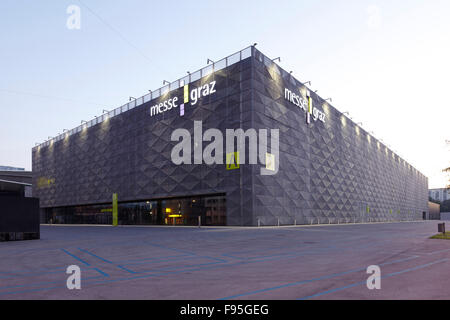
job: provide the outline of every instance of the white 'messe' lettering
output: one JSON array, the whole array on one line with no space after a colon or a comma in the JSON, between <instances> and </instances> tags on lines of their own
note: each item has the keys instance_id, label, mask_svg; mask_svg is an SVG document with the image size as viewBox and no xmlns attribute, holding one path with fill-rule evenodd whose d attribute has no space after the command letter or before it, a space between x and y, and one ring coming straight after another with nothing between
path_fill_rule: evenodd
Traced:
<instances>
[{"instance_id":1,"label":"white 'messe' lettering","mask_svg":"<svg viewBox=\"0 0 450 320\"><path fill-rule=\"evenodd\" d=\"M306 112L308 108L308 104L307 102L302 96L298 95L286 88L285 89L285 99L289 101L298 107L302 109Z\"/></svg>"},{"instance_id":2,"label":"white 'messe' lettering","mask_svg":"<svg viewBox=\"0 0 450 320\"><path fill-rule=\"evenodd\" d=\"M165 112L173 108L177 108L178 107L177 103L178 99L178 97L174 97L167 100L151 107L150 109L150 113L152 117L153 115Z\"/></svg>"},{"instance_id":3,"label":"white 'messe' lettering","mask_svg":"<svg viewBox=\"0 0 450 320\"><path fill-rule=\"evenodd\" d=\"M190 95L191 105L196 105L200 98L208 96L217 92L215 86L217 81L213 81L208 84L202 86L191 90ZM170 110L178 107L177 100L178 102L178 97L172 98L150 107L150 115L153 116Z\"/></svg>"},{"instance_id":4,"label":"white 'messe' lettering","mask_svg":"<svg viewBox=\"0 0 450 320\"><path fill-rule=\"evenodd\" d=\"M300 95L298 95L290 90L286 88L285 89L285 99L289 101L293 104L301 109L305 112L308 112L308 103L306 99L305 99ZM314 106L312 113L312 114L314 121L320 120L321 122L325 122L325 113L324 113L315 107Z\"/></svg>"}]
</instances>

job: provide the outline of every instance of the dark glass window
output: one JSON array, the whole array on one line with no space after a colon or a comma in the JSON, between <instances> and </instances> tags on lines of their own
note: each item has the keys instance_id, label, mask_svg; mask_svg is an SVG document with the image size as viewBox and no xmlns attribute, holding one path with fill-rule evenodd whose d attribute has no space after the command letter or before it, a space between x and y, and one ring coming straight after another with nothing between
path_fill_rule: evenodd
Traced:
<instances>
[{"instance_id":1,"label":"dark glass window","mask_svg":"<svg viewBox=\"0 0 450 320\"><path fill-rule=\"evenodd\" d=\"M124 203L120 203L118 209L118 223L121 225L155 225L160 224L160 218L158 218L158 212L157 208L158 204L156 201L145 201L147 202Z\"/></svg>"},{"instance_id":2,"label":"dark glass window","mask_svg":"<svg viewBox=\"0 0 450 320\"><path fill-rule=\"evenodd\" d=\"M54 208L46 209L46 213L47 223L54 224L94 224L107 225L112 224L112 205L110 204L108 205L102 205L82 206L72 207Z\"/></svg>"},{"instance_id":3,"label":"dark glass window","mask_svg":"<svg viewBox=\"0 0 450 320\"><path fill-rule=\"evenodd\" d=\"M119 203L118 208L118 221L119 225L173 225L198 226L200 216L202 226L222 226L226 225L226 196L217 196L191 197L153 201ZM46 222L50 224L93 224L108 225L112 224L112 204L100 205L54 208L45 209L46 215Z\"/></svg>"}]
</instances>

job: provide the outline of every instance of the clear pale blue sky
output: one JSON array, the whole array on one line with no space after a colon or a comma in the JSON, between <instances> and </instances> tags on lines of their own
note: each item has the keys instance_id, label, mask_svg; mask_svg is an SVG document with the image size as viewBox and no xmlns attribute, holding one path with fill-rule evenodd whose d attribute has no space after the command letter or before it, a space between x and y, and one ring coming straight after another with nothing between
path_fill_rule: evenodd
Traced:
<instances>
[{"instance_id":1,"label":"clear pale blue sky","mask_svg":"<svg viewBox=\"0 0 450 320\"><path fill-rule=\"evenodd\" d=\"M89 120L106 109L112 109L126 102L129 96L142 96L149 89L159 88L164 80L176 80L189 71L205 66L207 57L216 61L257 41L259 50L270 56L282 58L282 66L287 70L293 70L297 78L304 81L309 80L324 98L333 97L333 105L342 111L350 111L353 118L388 144L430 178L430 187L442 187L446 180L440 169L450 164L450 155L444 141L450 138L450 107L448 101L448 78L450 74L450 4L448 0L373 1L359 0L337 1L333 0L307 1L158 1L130 0L126 1L82 0L102 21L78 1L52 0L1 0L0 5L0 120L0 164L31 168L31 149L34 144L80 124L80 120ZM68 30L66 8L72 4L81 6L81 30ZM109 25L120 33L112 31Z\"/></svg>"}]
</instances>

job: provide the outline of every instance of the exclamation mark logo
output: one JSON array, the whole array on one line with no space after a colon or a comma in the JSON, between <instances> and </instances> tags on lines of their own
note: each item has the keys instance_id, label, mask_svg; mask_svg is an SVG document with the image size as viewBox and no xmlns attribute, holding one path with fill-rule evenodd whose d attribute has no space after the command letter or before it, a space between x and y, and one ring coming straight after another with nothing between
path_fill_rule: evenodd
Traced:
<instances>
[{"instance_id":1,"label":"exclamation mark logo","mask_svg":"<svg viewBox=\"0 0 450 320\"><path fill-rule=\"evenodd\" d=\"M188 102L189 104L189 85L184 85L184 102L181 106L180 104L180 116L184 116L185 114L185 106Z\"/></svg>"},{"instance_id":2,"label":"exclamation mark logo","mask_svg":"<svg viewBox=\"0 0 450 320\"><path fill-rule=\"evenodd\" d=\"M310 124L311 122L312 108L313 110L312 105L312 99L310 93L310 91L308 90L306 95L307 95L308 108L307 115L307 123Z\"/></svg>"},{"instance_id":3,"label":"exclamation mark logo","mask_svg":"<svg viewBox=\"0 0 450 320\"><path fill-rule=\"evenodd\" d=\"M184 104L190 103L189 102L189 85L185 85L184 88Z\"/></svg>"}]
</instances>

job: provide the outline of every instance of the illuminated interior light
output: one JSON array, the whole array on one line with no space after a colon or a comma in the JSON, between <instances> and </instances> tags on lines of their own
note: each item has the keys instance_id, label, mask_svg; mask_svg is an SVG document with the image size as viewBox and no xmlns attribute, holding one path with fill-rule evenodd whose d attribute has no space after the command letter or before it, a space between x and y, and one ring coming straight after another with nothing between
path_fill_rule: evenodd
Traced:
<instances>
[{"instance_id":1,"label":"illuminated interior light","mask_svg":"<svg viewBox=\"0 0 450 320\"><path fill-rule=\"evenodd\" d=\"M172 212L171 208L166 208L165 212L166 210L166 213L171 213Z\"/></svg>"}]
</instances>

